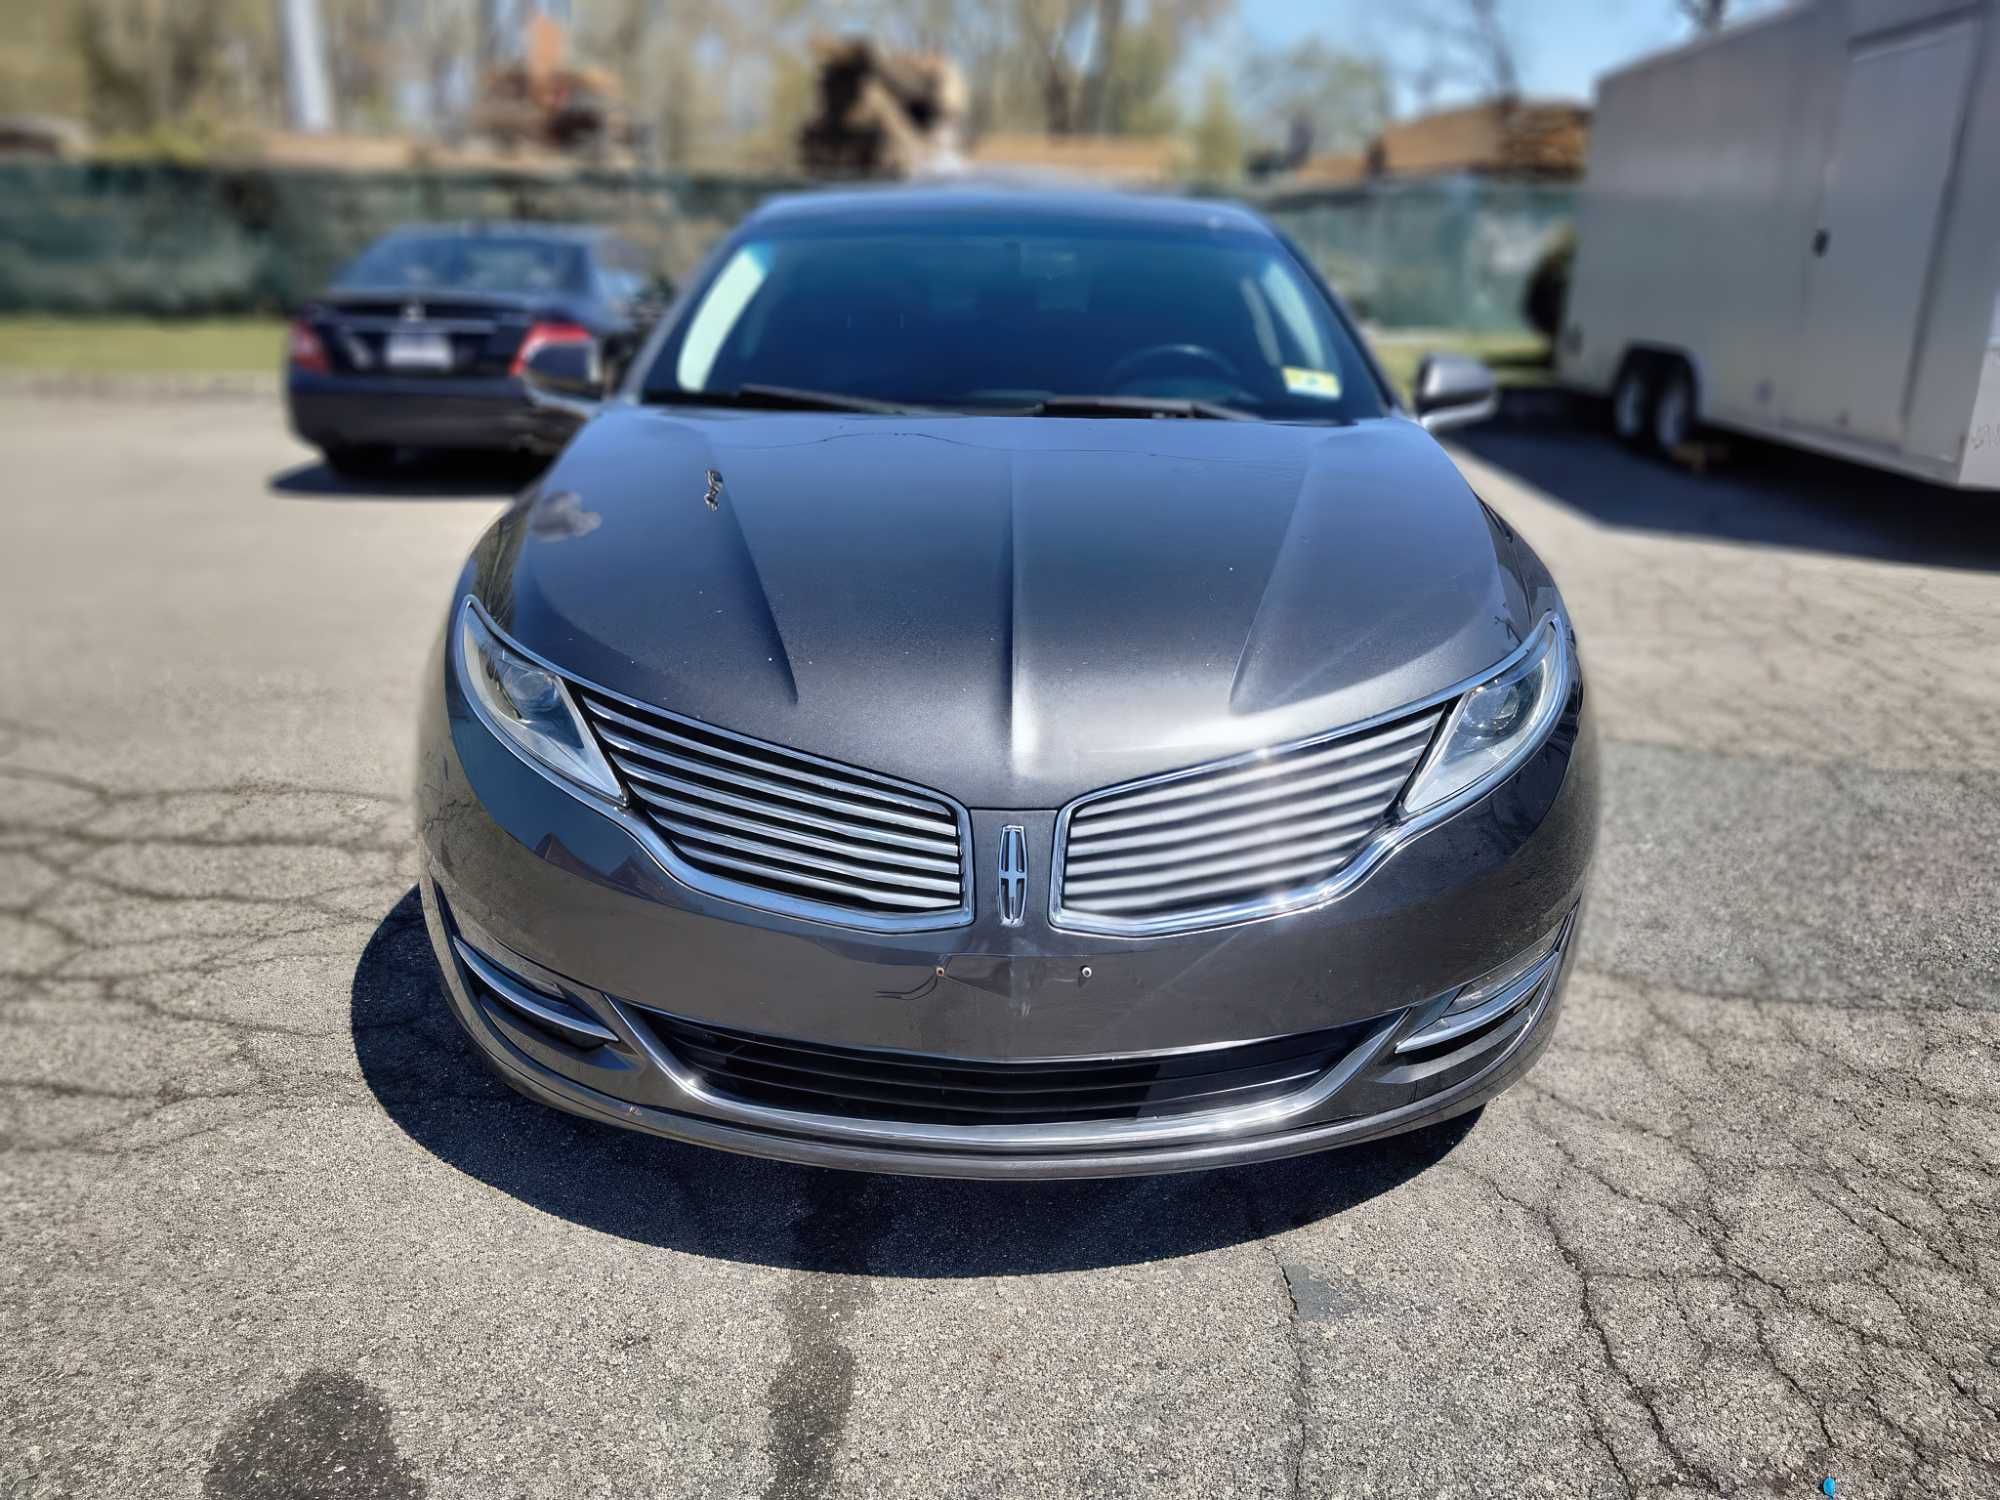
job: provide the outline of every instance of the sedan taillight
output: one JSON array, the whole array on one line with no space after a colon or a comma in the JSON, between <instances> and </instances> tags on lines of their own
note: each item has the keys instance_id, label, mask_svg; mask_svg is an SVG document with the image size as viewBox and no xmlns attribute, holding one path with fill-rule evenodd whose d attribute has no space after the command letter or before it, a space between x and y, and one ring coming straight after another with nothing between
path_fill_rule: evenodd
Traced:
<instances>
[{"instance_id":1,"label":"sedan taillight","mask_svg":"<svg viewBox=\"0 0 2000 1500\"><path fill-rule=\"evenodd\" d=\"M577 324L559 321L536 321L530 325L512 361L509 372L515 378L522 374L528 361L539 348L561 344L591 344L594 340L590 331Z\"/></svg>"},{"instance_id":2,"label":"sedan taillight","mask_svg":"<svg viewBox=\"0 0 2000 1500\"><path fill-rule=\"evenodd\" d=\"M330 363L323 343L311 325L301 318L290 325L287 343L287 362L292 369L308 373L319 374L330 374Z\"/></svg>"}]
</instances>

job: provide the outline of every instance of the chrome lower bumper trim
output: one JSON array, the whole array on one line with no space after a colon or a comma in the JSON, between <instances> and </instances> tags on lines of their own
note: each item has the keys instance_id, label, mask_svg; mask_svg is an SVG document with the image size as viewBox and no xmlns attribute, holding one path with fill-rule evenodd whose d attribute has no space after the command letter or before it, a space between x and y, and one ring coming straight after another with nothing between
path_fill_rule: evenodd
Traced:
<instances>
[{"instance_id":1,"label":"chrome lower bumper trim","mask_svg":"<svg viewBox=\"0 0 2000 1500\"><path fill-rule=\"evenodd\" d=\"M575 1018L542 1015L496 959L445 933L446 918L426 880L427 914L452 995L452 1007L476 1044L518 1090L557 1107L662 1136L756 1155L834 1167L958 1177L1096 1177L1187 1170L1289 1156L1411 1129L1475 1106L1510 1083L1541 1051L1574 947L1575 913L1566 921L1553 951L1493 1002L1498 1013L1468 1048L1483 1048L1477 1070L1424 1097L1405 1101L1411 1084L1396 1045L1438 1021L1456 990L1380 1017L1345 1055L1301 1090L1253 1105L1167 1118L1004 1125L946 1125L828 1115L755 1104L720 1091L666 1047L641 1010L594 990L578 996L606 1033L586 1044L650 1081L634 1098L608 1093L559 1067L502 1020L507 1009L576 1031ZM481 988L503 1003L480 1001Z\"/></svg>"},{"instance_id":2,"label":"chrome lower bumper trim","mask_svg":"<svg viewBox=\"0 0 2000 1500\"><path fill-rule=\"evenodd\" d=\"M576 1114L686 1144L823 1168L971 1180L1069 1180L1165 1174L1268 1162L1373 1141L1433 1125L1480 1107L1531 1067L1550 1033L1545 1021L1558 989L1549 985L1500 1057L1474 1077L1426 1099L1377 1114L1267 1134L1148 1151L994 1154L893 1149L775 1134L629 1103L565 1081L553 1087L546 1073L525 1071L513 1057L493 1057L504 1079L530 1099Z\"/></svg>"},{"instance_id":3,"label":"chrome lower bumper trim","mask_svg":"<svg viewBox=\"0 0 2000 1500\"><path fill-rule=\"evenodd\" d=\"M629 1037L655 1066L709 1117L757 1129L908 1150L955 1149L974 1152L1015 1153L1105 1148L1139 1150L1265 1133L1306 1117L1329 1101L1388 1047L1402 1019L1400 1014L1385 1018L1351 1051L1313 1082L1289 1095L1253 1105L1173 1118L1022 1125L947 1125L867 1120L751 1104L711 1089L701 1075L678 1059L629 1008L614 1000L609 1002Z\"/></svg>"}]
</instances>

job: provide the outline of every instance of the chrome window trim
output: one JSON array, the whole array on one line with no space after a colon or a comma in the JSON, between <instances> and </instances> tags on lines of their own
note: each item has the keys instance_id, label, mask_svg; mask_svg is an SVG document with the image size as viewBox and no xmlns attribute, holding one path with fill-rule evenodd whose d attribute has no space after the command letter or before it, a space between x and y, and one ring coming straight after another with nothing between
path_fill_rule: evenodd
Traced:
<instances>
[{"instance_id":1,"label":"chrome window trim","mask_svg":"<svg viewBox=\"0 0 2000 1500\"><path fill-rule=\"evenodd\" d=\"M1574 691L1577 675L1573 629L1565 614L1558 608L1542 615L1516 648L1492 666L1440 692L1331 731L1097 789L1072 800L1059 811L1055 830L1048 907L1049 925L1061 931L1108 937L1140 938L1217 929L1316 909L1347 894L1397 849L1490 794L1495 784L1513 774L1544 742L1562 716L1558 713L1543 734L1527 741L1503 763L1455 795L1415 815L1399 815L1403 796L1433 759L1451 722L1449 713L1442 714L1432 742L1398 794L1382 827L1342 866L1325 880L1273 896L1165 916L1129 918L1069 911L1061 902L1072 815L1095 802L1148 786L1212 774L1278 754L1304 750L1361 734L1448 704L1523 660L1534 648L1544 627L1554 627L1560 674L1555 691L1565 702Z\"/></svg>"},{"instance_id":2,"label":"chrome window trim","mask_svg":"<svg viewBox=\"0 0 2000 1500\"><path fill-rule=\"evenodd\" d=\"M976 898L970 815L960 801L934 789L744 734L650 704L573 673L524 646L498 627L477 596L467 593L453 613L448 632L449 662L455 685L483 729L525 765L565 793L620 825L674 881L698 892L750 908L798 920L874 933L910 933L961 927L972 922ZM961 897L956 907L907 915L865 912L794 896L713 874L686 863L626 796L616 803L542 765L489 723L482 705L469 687L457 619L459 609L474 609L483 623L505 647L558 677L570 690L579 689L706 733L928 798L951 809L958 830ZM596 744L596 727L579 711Z\"/></svg>"}]
</instances>

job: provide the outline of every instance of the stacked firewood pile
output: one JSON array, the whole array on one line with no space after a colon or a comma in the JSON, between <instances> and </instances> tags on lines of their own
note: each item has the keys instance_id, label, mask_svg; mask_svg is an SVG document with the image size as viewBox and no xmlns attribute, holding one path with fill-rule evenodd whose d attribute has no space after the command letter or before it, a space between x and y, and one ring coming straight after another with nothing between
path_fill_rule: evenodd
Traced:
<instances>
[{"instance_id":1,"label":"stacked firewood pile","mask_svg":"<svg viewBox=\"0 0 2000 1500\"><path fill-rule=\"evenodd\" d=\"M1587 156L1590 114L1585 106L1563 102L1499 100L1446 110L1388 125L1362 152L1316 157L1305 163L1297 175L1303 180L1330 183L1355 183L1379 177L1408 178L1458 172L1565 179L1581 176Z\"/></svg>"},{"instance_id":2,"label":"stacked firewood pile","mask_svg":"<svg viewBox=\"0 0 2000 1500\"><path fill-rule=\"evenodd\" d=\"M805 171L816 176L849 177L905 176L956 161L966 103L966 85L956 65L943 55L885 52L863 37L838 40L820 39L812 43L817 64L818 111L799 129L799 159Z\"/></svg>"}]
</instances>

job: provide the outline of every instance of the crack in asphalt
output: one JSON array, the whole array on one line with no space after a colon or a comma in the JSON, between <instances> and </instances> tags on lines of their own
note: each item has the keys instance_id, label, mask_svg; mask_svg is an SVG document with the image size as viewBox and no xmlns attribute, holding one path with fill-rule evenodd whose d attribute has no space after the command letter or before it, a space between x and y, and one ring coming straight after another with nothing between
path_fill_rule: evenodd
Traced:
<instances>
[{"instance_id":1,"label":"crack in asphalt","mask_svg":"<svg viewBox=\"0 0 2000 1500\"><path fill-rule=\"evenodd\" d=\"M1572 1013L1549 1056L1431 1176L1471 1183L1534 1228L1566 1286L1562 1342L1577 1452L1548 1455L1583 1488L1585 1471L1635 1500L1693 1487L1791 1494L1837 1468L1887 1494L1968 1494L1966 1476L2000 1469L2000 1371L1989 1355L2000 1314L2000 1085L1991 1064L2000 1029L1992 996L1971 989L1901 1006L1847 975L1817 995L1781 992L1787 977L1755 954L1765 988L1682 986L1586 950L1572 978ZM385 1099L483 1100L479 1080L356 1076L348 1016L285 1003L289 985L346 985L357 954L412 878L406 803L353 791L272 782L149 791L0 766L0 1022L17 1040L0 1083L0 1152L18 1158L200 1158L215 1138L283 1112L377 1110ZM795 1225L800 1270L782 1272L775 1299L786 1341L767 1391L766 1496L791 1500L841 1487L840 1457L867 1356L856 1329L873 1296L870 1250L884 1229L871 1179L815 1173ZM1335 1408L1338 1349L1301 1319L1300 1282L1322 1250L1318 1226L1272 1225L1240 1184L1245 1222L1274 1275L1287 1425L1272 1483L1297 1500L1343 1459L1320 1435ZM1770 1428L1764 1437L1717 1435L1717 1403L1749 1406ZM1659 1293L1658 1333L1634 1333L1635 1297ZM23 1264L15 1283L30 1297L58 1262ZM1503 1131L1526 1152L1495 1156ZM89 1041L104 1026L117 1038L108 1051Z\"/></svg>"}]
</instances>

